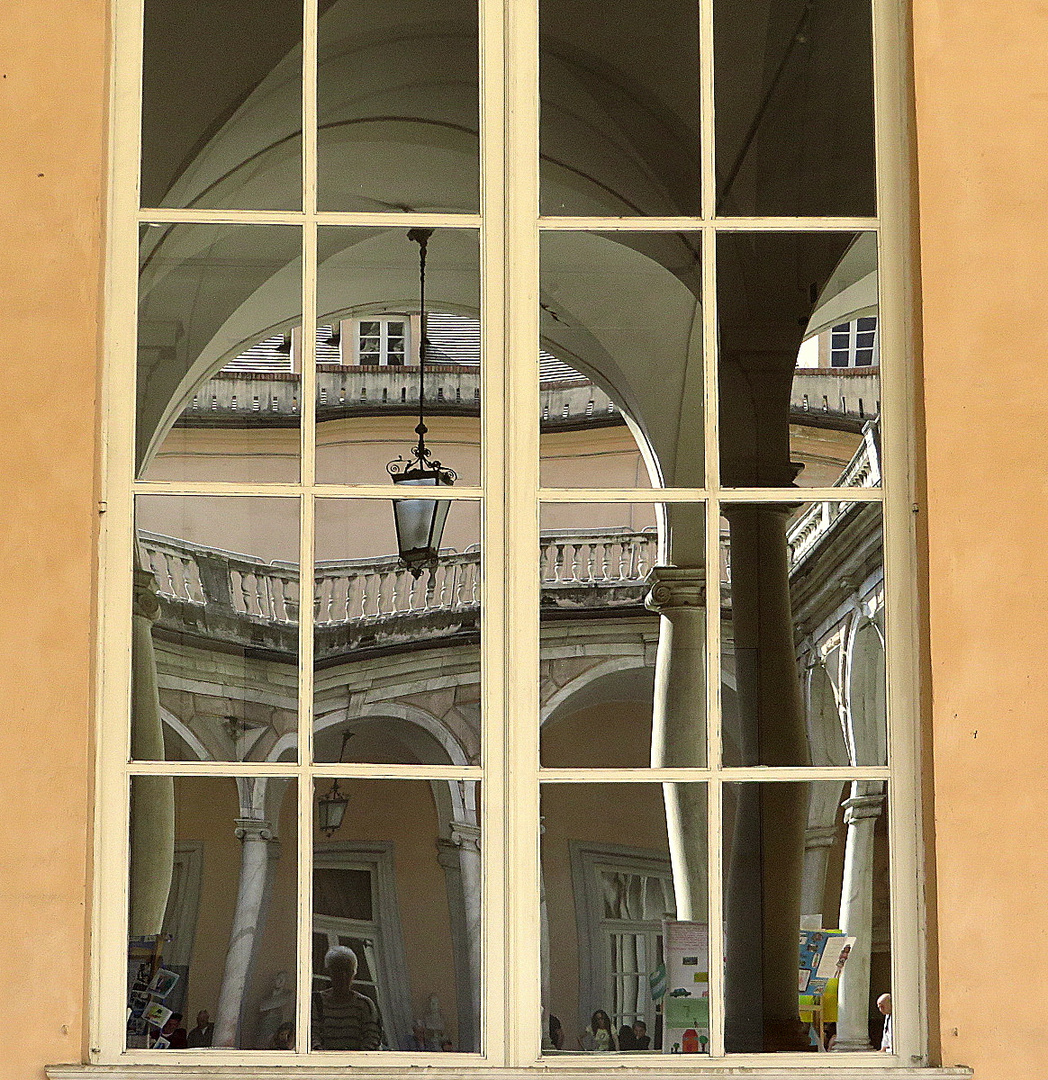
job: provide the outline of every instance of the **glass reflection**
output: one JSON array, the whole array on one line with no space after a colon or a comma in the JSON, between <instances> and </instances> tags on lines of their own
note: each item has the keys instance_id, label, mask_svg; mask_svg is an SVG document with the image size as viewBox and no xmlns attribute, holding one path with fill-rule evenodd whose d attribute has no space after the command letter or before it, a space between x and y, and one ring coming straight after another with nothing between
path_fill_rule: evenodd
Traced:
<instances>
[{"instance_id":1,"label":"glass reflection","mask_svg":"<svg viewBox=\"0 0 1048 1080\"><path fill-rule=\"evenodd\" d=\"M145 225L140 238L140 261L136 433L136 476L149 480L243 482L297 482L299 475L299 435L303 346L301 335L301 231L293 226Z\"/></svg>"},{"instance_id":2,"label":"glass reflection","mask_svg":"<svg viewBox=\"0 0 1048 1080\"><path fill-rule=\"evenodd\" d=\"M543 1052L704 1052L709 1040L706 835L707 799L706 784L544 784L541 795Z\"/></svg>"},{"instance_id":3,"label":"glass reflection","mask_svg":"<svg viewBox=\"0 0 1048 1080\"><path fill-rule=\"evenodd\" d=\"M480 756L480 504L455 500L448 509L439 559L416 578L398 557L392 506L386 499L322 499L316 507L314 749L315 760L437 764L478 764Z\"/></svg>"},{"instance_id":4,"label":"glass reflection","mask_svg":"<svg viewBox=\"0 0 1048 1080\"><path fill-rule=\"evenodd\" d=\"M479 1049L481 853L479 784L473 781L340 779L336 783L347 804L337 827L315 831L314 844L312 1049L317 1050L390 1050L475 1052ZM315 783L316 811L337 781L322 779Z\"/></svg>"},{"instance_id":5,"label":"glass reflection","mask_svg":"<svg viewBox=\"0 0 1048 1080\"><path fill-rule=\"evenodd\" d=\"M476 0L445 0L437 8L408 0L366 5L348 0L329 0L321 5L318 26L318 193L320 210L353 211L477 212L479 204L479 119L478 18Z\"/></svg>"},{"instance_id":6,"label":"glass reflection","mask_svg":"<svg viewBox=\"0 0 1048 1080\"><path fill-rule=\"evenodd\" d=\"M724 786L725 1040L727 1052L871 1050L881 1047L885 1019L876 1003L891 990L887 792L883 781L820 780L807 783L732 783Z\"/></svg>"},{"instance_id":7,"label":"glass reflection","mask_svg":"<svg viewBox=\"0 0 1048 1080\"><path fill-rule=\"evenodd\" d=\"M542 365L541 481L546 486L639 487L701 487L704 481L703 359L700 302L700 238L698 234L546 232L541 239L540 292Z\"/></svg>"},{"instance_id":8,"label":"glass reflection","mask_svg":"<svg viewBox=\"0 0 1048 1080\"><path fill-rule=\"evenodd\" d=\"M298 616L298 500L203 496L156 496L137 496L133 661L132 756L138 760L270 761L295 759L297 744Z\"/></svg>"},{"instance_id":9,"label":"glass reflection","mask_svg":"<svg viewBox=\"0 0 1048 1080\"><path fill-rule=\"evenodd\" d=\"M879 503L813 503L800 506L779 504L732 504L721 527L726 581L723 592L722 677L724 760L728 766L887 765L885 681L885 631L882 514Z\"/></svg>"},{"instance_id":10,"label":"glass reflection","mask_svg":"<svg viewBox=\"0 0 1048 1080\"><path fill-rule=\"evenodd\" d=\"M872 487L880 484L880 403L877 248L874 234L732 234L720 234L717 247L720 404L720 445L722 480L728 486Z\"/></svg>"},{"instance_id":11,"label":"glass reflection","mask_svg":"<svg viewBox=\"0 0 1048 1080\"><path fill-rule=\"evenodd\" d=\"M131 850L126 1047L180 1050L188 1048L295 1049L297 833L296 783L293 779L266 777L178 777L136 776L131 779Z\"/></svg>"},{"instance_id":12,"label":"glass reflection","mask_svg":"<svg viewBox=\"0 0 1048 1080\"><path fill-rule=\"evenodd\" d=\"M185 0L145 0L144 13L141 197L144 207L271 209L298 209L301 205L301 148L302 6L285 0L243 0L232 12L226 5Z\"/></svg>"},{"instance_id":13,"label":"glass reflection","mask_svg":"<svg viewBox=\"0 0 1048 1080\"><path fill-rule=\"evenodd\" d=\"M541 762L544 767L594 767L701 766L706 763L706 693L704 505L700 504L546 504L540 510L541 638ZM656 699L654 682L661 668L665 691Z\"/></svg>"},{"instance_id":14,"label":"glass reflection","mask_svg":"<svg viewBox=\"0 0 1048 1080\"><path fill-rule=\"evenodd\" d=\"M421 373L428 444L434 456L457 473L460 485L480 483L481 408L478 237L475 230L435 230L427 242L425 371L420 373L421 342L419 248L404 229L321 227L318 234L318 332L317 409L316 477L321 484L387 483L386 462L409 452L417 438Z\"/></svg>"},{"instance_id":15,"label":"glass reflection","mask_svg":"<svg viewBox=\"0 0 1048 1080\"><path fill-rule=\"evenodd\" d=\"M696 215L700 213L699 156L699 80L698 5L687 0L625 0L611 7L589 0L544 0L540 3L541 209L547 215Z\"/></svg>"},{"instance_id":16,"label":"glass reflection","mask_svg":"<svg viewBox=\"0 0 1048 1080\"><path fill-rule=\"evenodd\" d=\"M806 216L870 216L876 212L874 157L874 115L871 8L869 0L836 0L826 5L803 0L772 0L758 9L743 0L714 0L714 49L717 179L717 212L722 215Z\"/></svg>"}]
</instances>

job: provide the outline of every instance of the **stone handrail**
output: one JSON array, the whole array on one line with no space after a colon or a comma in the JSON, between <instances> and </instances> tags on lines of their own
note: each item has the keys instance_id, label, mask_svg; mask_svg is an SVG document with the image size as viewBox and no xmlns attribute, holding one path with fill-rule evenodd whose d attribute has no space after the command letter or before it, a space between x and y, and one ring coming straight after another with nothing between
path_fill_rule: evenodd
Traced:
<instances>
[{"instance_id":1,"label":"stone handrail","mask_svg":"<svg viewBox=\"0 0 1048 1080\"><path fill-rule=\"evenodd\" d=\"M319 563L314 580L314 622L318 627L375 622L399 616L466 611L478 608L481 580L479 551L474 548L461 553L445 552L436 567L425 570L417 580L393 556ZM299 574L297 568L287 563L271 563L146 532L138 534L142 565L155 575L159 596L170 601L218 610L267 623L290 625L298 621ZM543 590L570 590L634 586L639 599L647 574L658 558L656 531L576 530L569 533L552 533L542 537L540 555Z\"/></svg>"},{"instance_id":2,"label":"stone handrail","mask_svg":"<svg viewBox=\"0 0 1048 1080\"><path fill-rule=\"evenodd\" d=\"M812 504L790 528L787 535L791 567L798 566L832 528L838 519L856 504L848 501L829 501ZM862 442L834 486L845 488L864 488L878 486L881 479L878 426L874 421L864 425Z\"/></svg>"},{"instance_id":3,"label":"stone handrail","mask_svg":"<svg viewBox=\"0 0 1048 1080\"><path fill-rule=\"evenodd\" d=\"M302 408L301 377L293 372L235 372L220 372L197 388L177 420L178 426L253 425L289 426L298 424ZM353 415L409 412L418 409L418 366L374 366L318 364L316 378L317 420ZM606 393L586 379L544 381L540 387L541 422L546 426L622 423L621 415ZM428 364L424 380L427 407L436 414L480 415L481 379L479 366Z\"/></svg>"}]
</instances>

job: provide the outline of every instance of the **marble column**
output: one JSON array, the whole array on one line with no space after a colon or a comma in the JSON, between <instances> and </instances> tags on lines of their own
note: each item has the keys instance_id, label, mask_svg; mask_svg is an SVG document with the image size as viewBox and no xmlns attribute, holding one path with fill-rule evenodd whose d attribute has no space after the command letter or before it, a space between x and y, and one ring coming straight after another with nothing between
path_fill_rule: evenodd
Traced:
<instances>
[{"instance_id":1,"label":"marble column","mask_svg":"<svg viewBox=\"0 0 1048 1080\"><path fill-rule=\"evenodd\" d=\"M843 802L847 832L842 889L840 921L842 932L856 939L842 973L838 994L838 1023L835 1050L869 1050L870 975L873 923L874 848L876 821L881 814L884 798L882 781L860 781L852 784L851 797Z\"/></svg>"},{"instance_id":2,"label":"marble column","mask_svg":"<svg viewBox=\"0 0 1048 1080\"><path fill-rule=\"evenodd\" d=\"M807 1049L807 1040L797 1014L798 945L808 792L806 783L737 784L725 903L726 965L726 1046L733 1051ZM742 765L801 766L809 763L803 704L794 648L786 525L791 507L781 504L749 504L724 507L730 526L731 560L731 596Z\"/></svg>"},{"instance_id":3,"label":"marble column","mask_svg":"<svg viewBox=\"0 0 1048 1080\"><path fill-rule=\"evenodd\" d=\"M480 826L461 822L451 822L449 839L438 839L438 861L445 871L445 880L448 894L456 975L459 1049L467 1052L479 1050L480 1018L481 942L481 887Z\"/></svg>"},{"instance_id":4,"label":"marble column","mask_svg":"<svg viewBox=\"0 0 1048 1080\"><path fill-rule=\"evenodd\" d=\"M705 567L698 566L658 566L651 571L646 606L661 616L656 658L653 711L651 767L703 767L706 763L706 652ZM678 918L707 922L707 805L704 785L668 783L663 785L669 843Z\"/></svg>"},{"instance_id":5,"label":"marble column","mask_svg":"<svg viewBox=\"0 0 1048 1080\"><path fill-rule=\"evenodd\" d=\"M133 779L131 793L131 827L130 934L134 937L161 934L172 879L174 852L174 782L172 777L138 776ZM160 612L154 575L137 568L134 573L131 745L132 757L138 760L163 760L165 756L152 628Z\"/></svg>"},{"instance_id":6,"label":"marble column","mask_svg":"<svg viewBox=\"0 0 1048 1080\"><path fill-rule=\"evenodd\" d=\"M259 818L237 818L235 835L241 842L241 863L238 892L227 952L223 977L216 1010L214 1041L216 1047L237 1047L242 1013L256 946L261 929L270 877L271 846L277 842L269 821Z\"/></svg>"},{"instance_id":7,"label":"marble column","mask_svg":"<svg viewBox=\"0 0 1048 1080\"><path fill-rule=\"evenodd\" d=\"M809 825L805 833L804 865L801 904L802 916L824 915L824 899L829 853L836 839L836 826Z\"/></svg>"}]
</instances>

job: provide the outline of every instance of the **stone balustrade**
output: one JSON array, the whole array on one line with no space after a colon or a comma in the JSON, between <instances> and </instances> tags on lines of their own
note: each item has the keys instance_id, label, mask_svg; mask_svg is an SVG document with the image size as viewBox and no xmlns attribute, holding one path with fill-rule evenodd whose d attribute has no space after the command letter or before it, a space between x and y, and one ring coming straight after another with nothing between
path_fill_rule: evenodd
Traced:
<instances>
[{"instance_id":1,"label":"stone balustrade","mask_svg":"<svg viewBox=\"0 0 1048 1080\"><path fill-rule=\"evenodd\" d=\"M139 534L142 566L152 573L169 623L184 623L191 613L199 626L202 612L224 617L227 628L236 622L291 630L298 622L299 569L290 563L271 563L150 533ZM365 627L411 618L468 616L474 623L480 600L481 567L479 550L472 548L464 552L444 552L437 565L415 579L394 556L318 563L314 580L314 623L318 630L341 627ZM655 529L636 531L596 529L546 533L541 537L539 558L543 610L641 606L649 573L658 564L658 539ZM811 505L793 524L787 535L791 566L796 569L856 504L844 501L827 501ZM877 424L864 424L861 445L836 484L847 488L872 487L881 481ZM727 535L722 538L721 593L728 600L730 571ZM214 618L207 624L209 633L217 623Z\"/></svg>"},{"instance_id":2,"label":"stone balustrade","mask_svg":"<svg viewBox=\"0 0 1048 1080\"><path fill-rule=\"evenodd\" d=\"M201 626L206 613L211 630L239 618L244 634L251 624L290 629L298 622L299 575L297 567L286 563L270 563L146 532L138 534L142 565L154 575L164 617L175 630L189 622ZM377 559L345 560L318 564L314 580L314 623L319 631L351 625L369 633L379 624L411 618L476 616L480 601L481 567L479 550L472 548L460 553L445 552L436 566L425 570L417 580L393 555ZM591 530L543 536L540 557L544 605L565 607L641 605L646 579L658 556L656 531Z\"/></svg>"},{"instance_id":3,"label":"stone balustrade","mask_svg":"<svg viewBox=\"0 0 1048 1080\"><path fill-rule=\"evenodd\" d=\"M249 372L223 371L200 386L181 413L176 426L191 427L220 426L296 426L302 409L301 375L290 372ZM372 366L317 364L316 399L318 420L383 412L415 412L419 406L418 366ZM616 406L603 391L584 378L542 382L540 390L540 408L545 427L615 424L624 422ZM435 415L448 414L479 415L481 383L479 366L427 364L424 385L426 409Z\"/></svg>"},{"instance_id":4,"label":"stone balustrade","mask_svg":"<svg viewBox=\"0 0 1048 1080\"><path fill-rule=\"evenodd\" d=\"M861 504L845 501L827 501L813 504L793 523L787 534L791 567L796 568L834 528L836 522ZM859 447L834 486L845 488L864 488L878 486L881 481L879 434L878 424L871 421L863 426L863 437Z\"/></svg>"}]
</instances>

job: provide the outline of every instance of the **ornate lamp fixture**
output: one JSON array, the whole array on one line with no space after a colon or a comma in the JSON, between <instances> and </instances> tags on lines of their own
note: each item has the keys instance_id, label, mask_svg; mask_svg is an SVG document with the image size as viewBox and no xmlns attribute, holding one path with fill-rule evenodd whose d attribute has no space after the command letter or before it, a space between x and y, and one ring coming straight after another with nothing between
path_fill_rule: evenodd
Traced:
<instances>
[{"instance_id":1,"label":"ornate lamp fixture","mask_svg":"<svg viewBox=\"0 0 1048 1080\"><path fill-rule=\"evenodd\" d=\"M427 340L427 319L425 305L425 272L428 241L433 229L409 229L408 240L419 244L420 289L419 410L419 423L414 429L419 438L410 458L399 456L386 466L394 484L412 487L452 486L457 474L431 458L431 452L424 442L428 430L424 418L424 381ZM438 560L442 534L451 502L445 499L410 498L392 500L400 560L417 579L427 567L435 566Z\"/></svg>"},{"instance_id":2,"label":"ornate lamp fixture","mask_svg":"<svg viewBox=\"0 0 1048 1080\"><path fill-rule=\"evenodd\" d=\"M341 827L349 800L347 796L340 791L338 778L335 778L326 795L318 799L317 825L329 839ZM338 761L342 761L346 744L353 733L346 730L343 734Z\"/></svg>"}]
</instances>

